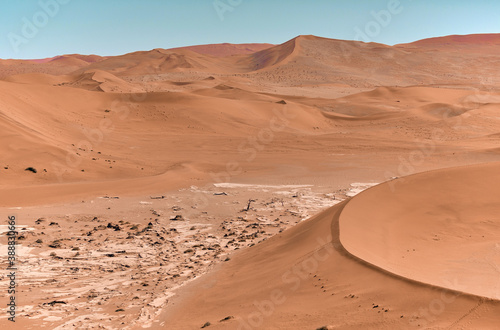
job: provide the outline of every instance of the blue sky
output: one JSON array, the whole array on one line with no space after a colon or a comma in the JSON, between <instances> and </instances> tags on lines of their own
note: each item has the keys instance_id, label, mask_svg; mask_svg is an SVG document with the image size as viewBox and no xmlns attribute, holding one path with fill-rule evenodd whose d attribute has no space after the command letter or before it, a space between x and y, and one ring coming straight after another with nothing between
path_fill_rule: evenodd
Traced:
<instances>
[{"instance_id":1,"label":"blue sky","mask_svg":"<svg viewBox=\"0 0 500 330\"><path fill-rule=\"evenodd\" d=\"M43 58L72 53L107 55L117 55L135 51L214 43L282 43L298 35L307 34L338 39L372 41L388 44L404 43L430 37L454 34L500 33L500 1L487 0L283 0L1 0L0 15L0 58Z\"/></svg>"}]
</instances>

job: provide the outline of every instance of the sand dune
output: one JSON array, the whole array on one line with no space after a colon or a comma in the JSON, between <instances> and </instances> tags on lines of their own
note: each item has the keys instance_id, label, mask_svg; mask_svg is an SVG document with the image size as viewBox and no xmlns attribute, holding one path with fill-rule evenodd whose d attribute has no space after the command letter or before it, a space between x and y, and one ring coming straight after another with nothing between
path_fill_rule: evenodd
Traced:
<instances>
[{"instance_id":1,"label":"sand dune","mask_svg":"<svg viewBox=\"0 0 500 330\"><path fill-rule=\"evenodd\" d=\"M181 49L185 49L193 51L202 54L221 57L236 55L251 54L271 47L275 45L269 44L234 44L224 43L222 44L217 44L199 45L183 47L168 49L173 51Z\"/></svg>"},{"instance_id":2,"label":"sand dune","mask_svg":"<svg viewBox=\"0 0 500 330\"><path fill-rule=\"evenodd\" d=\"M40 73L54 75L62 75L70 73L80 68L88 66L89 64L103 60L105 57L94 55L85 55L73 54L71 55L64 55L51 58L35 60L6 60L0 59L0 79L10 76L23 74L36 73Z\"/></svg>"},{"instance_id":3,"label":"sand dune","mask_svg":"<svg viewBox=\"0 0 500 330\"><path fill-rule=\"evenodd\" d=\"M498 179L498 164L431 172L379 185L364 192L350 200L332 208L291 229L239 254L212 275L204 278L184 292L185 298L163 316L157 328L167 325L180 329L191 329L209 322L217 329L290 328L319 328L323 326L345 329L371 328L375 329L424 327L463 326L465 317L469 328L494 329L496 322L493 310L498 310L499 302L466 295L462 292L472 293L489 298L498 298L498 256L495 249L498 206L492 193ZM481 316L477 318L468 318L472 310ZM456 291L439 290L435 287L448 288ZM219 321L228 316L233 316L227 321Z\"/></svg>"},{"instance_id":4,"label":"sand dune","mask_svg":"<svg viewBox=\"0 0 500 330\"><path fill-rule=\"evenodd\" d=\"M68 65L67 61L70 60L78 60L90 63L98 62L103 60L107 58L105 57L104 57L96 55L87 55L75 54L71 54L69 55L65 55L57 56L53 58L50 59L50 62L58 62L59 64Z\"/></svg>"},{"instance_id":5,"label":"sand dune","mask_svg":"<svg viewBox=\"0 0 500 330\"><path fill-rule=\"evenodd\" d=\"M40 73L27 73L25 74L20 74L14 75L4 78L4 81L25 84L31 84L52 85L50 86L61 84L65 82L70 80L70 78L66 76L57 76L48 74Z\"/></svg>"},{"instance_id":6,"label":"sand dune","mask_svg":"<svg viewBox=\"0 0 500 330\"><path fill-rule=\"evenodd\" d=\"M230 73L249 73L257 71L249 76L255 80L264 80L268 82L286 82L289 86L309 84L342 83L354 87L401 86L440 84L475 86L494 86L498 79L487 67L494 66L494 61L490 55L499 49L498 35L474 35L472 36L459 36L431 39L404 45L389 46L380 44L329 39L312 36L299 36L280 45L211 45L177 48L168 50L158 49L105 58L96 56L68 55L61 56L38 63L31 61L2 60L3 75L39 72L59 75L78 70L79 74L87 70L104 70L119 76L134 75L156 74L189 70L193 71L225 74ZM466 73L461 65L465 58L469 58L471 73L477 69L481 76ZM237 53L236 49L245 49L244 53L223 58L219 56ZM456 46L462 49L459 54L451 54ZM428 49L428 45L442 45L437 49ZM463 69L461 74L453 74L459 66Z\"/></svg>"},{"instance_id":7,"label":"sand dune","mask_svg":"<svg viewBox=\"0 0 500 330\"><path fill-rule=\"evenodd\" d=\"M179 49L174 51L161 49L153 49L155 50L137 52L109 58L105 60L91 64L84 69L87 70L99 69L123 76L126 75L133 75L156 74L173 71L192 70L199 70L203 71L209 68L217 71L225 71L227 67L226 60L215 58L208 55L203 55L187 49Z\"/></svg>"},{"instance_id":8,"label":"sand dune","mask_svg":"<svg viewBox=\"0 0 500 330\"><path fill-rule=\"evenodd\" d=\"M499 268L500 256L498 242L494 236L498 229L498 204L496 199L499 179L497 163L479 166L429 172L386 183L363 193L348 203L340 216L340 239L343 245L349 252L362 259L383 269L407 278L441 287L498 300L500 296Z\"/></svg>"},{"instance_id":9,"label":"sand dune","mask_svg":"<svg viewBox=\"0 0 500 330\"><path fill-rule=\"evenodd\" d=\"M412 43L397 45L400 46L407 46L411 45L419 47L429 47L429 46L446 48L450 45L456 46L457 45L471 45L476 47L481 46L490 46L488 45L496 46L500 46L500 36L497 34L472 34L470 35L455 35L432 38L420 40ZM451 51L454 48L450 47Z\"/></svg>"},{"instance_id":10,"label":"sand dune","mask_svg":"<svg viewBox=\"0 0 500 330\"><path fill-rule=\"evenodd\" d=\"M279 44L205 45L166 50L162 48L109 57L75 54L30 61L0 60L0 212L3 218L14 211L25 231L19 246L25 274L19 281L21 328L63 328L80 327L198 329L210 321L209 329L362 329L445 329L496 329L498 324L498 208L499 116L498 35L451 36L395 46L303 36ZM1 227L0 239L7 239Z\"/></svg>"},{"instance_id":11,"label":"sand dune","mask_svg":"<svg viewBox=\"0 0 500 330\"><path fill-rule=\"evenodd\" d=\"M89 70L80 75L76 74L71 76L71 81L62 84L63 86L80 88L93 91L95 91L125 93L136 93L145 92L145 90L139 86L135 86L105 71L97 70Z\"/></svg>"}]
</instances>

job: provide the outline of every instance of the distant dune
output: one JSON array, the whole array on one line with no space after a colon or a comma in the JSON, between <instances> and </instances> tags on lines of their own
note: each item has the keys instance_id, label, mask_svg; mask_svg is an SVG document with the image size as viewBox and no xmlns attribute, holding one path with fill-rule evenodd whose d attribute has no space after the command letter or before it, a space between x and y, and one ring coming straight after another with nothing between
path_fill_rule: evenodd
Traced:
<instances>
[{"instance_id":1,"label":"distant dune","mask_svg":"<svg viewBox=\"0 0 500 330\"><path fill-rule=\"evenodd\" d=\"M274 46L275 45L263 43L263 44L256 43L252 44L234 44L225 43L221 44L215 44L201 45L182 47L168 49L174 51L182 49L190 50L201 54L215 56L219 57L223 57L235 55L242 55L254 53Z\"/></svg>"},{"instance_id":2,"label":"distant dune","mask_svg":"<svg viewBox=\"0 0 500 330\"><path fill-rule=\"evenodd\" d=\"M299 36L278 46L266 44L226 44L206 45L136 52L119 56L106 57L75 55L66 55L44 60L40 62L28 61L0 60L3 69L0 77L25 73L68 74L75 71L81 73L88 70L102 70L121 76L152 74L163 74L171 72L190 71L223 74L249 74L251 78L276 83L286 83L290 86L299 86L303 84L343 84L353 87L367 88L391 85L403 86L441 84L474 86L495 85L500 78L487 68L495 66L495 62L491 55L500 49L499 34L484 34L486 35L453 36L427 39L404 45L388 46L380 44L338 40L309 36ZM455 52L460 49L459 55L451 56L445 55L451 52ZM462 69L460 74L456 73L457 66ZM467 61L470 65L462 66L463 61Z\"/></svg>"},{"instance_id":3,"label":"distant dune","mask_svg":"<svg viewBox=\"0 0 500 330\"><path fill-rule=\"evenodd\" d=\"M432 38L425 39L417 41L412 43L404 44L400 44L399 46L407 45L420 46L418 47L429 46L442 46L444 47L452 45L458 45L462 44L479 46L477 45L491 45L500 46L500 34L472 34L470 35L455 35Z\"/></svg>"}]
</instances>

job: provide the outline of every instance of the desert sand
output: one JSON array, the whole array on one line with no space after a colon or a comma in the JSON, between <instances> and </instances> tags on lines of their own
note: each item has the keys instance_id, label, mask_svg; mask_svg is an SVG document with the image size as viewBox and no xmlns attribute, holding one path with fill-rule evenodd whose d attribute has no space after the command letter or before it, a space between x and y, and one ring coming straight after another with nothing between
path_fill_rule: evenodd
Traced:
<instances>
[{"instance_id":1,"label":"desert sand","mask_svg":"<svg viewBox=\"0 0 500 330\"><path fill-rule=\"evenodd\" d=\"M156 49L109 57L73 54L38 60L0 60L0 201L2 270L7 267L7 218L16 215L19 230L16 328L23 329L161 329L497 329L500 322L500 204L497 200L500 180L500 77L497 73L500 34L441 37L392 46L301 35L282 44L203 45L173 49ZM0 273L0 301L7 302L7 271ZM0 327L10 326L7 313L1 313Z\"/></svg>"}]
</instances>

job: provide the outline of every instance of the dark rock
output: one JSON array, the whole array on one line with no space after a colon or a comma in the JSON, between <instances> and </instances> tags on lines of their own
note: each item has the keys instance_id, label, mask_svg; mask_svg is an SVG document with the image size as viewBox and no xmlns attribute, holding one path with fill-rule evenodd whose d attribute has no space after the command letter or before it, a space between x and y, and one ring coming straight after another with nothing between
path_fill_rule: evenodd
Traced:
<instances>
[{"instance_id":1,"label":"dark rock","mask_svg":"<svg viewBox=\"0 0 500 330\"><path fill-rule=\"evenodd\" d=\"M52 242L49 246L49 247L54 248L59 248L61 247L61 243L59 241L56 241Z\"/></svg>"},{"instance_id":2,"label":"dark rock","mask_svg":"<svg viewBox=\"0 0 500 330\"><path fill-rule=\"evenodd\" d=\"M36 169L32 167L29 167L25 169L25 171L29 171L36 174L37 172L37 170Z\"/></svg>"},{"instance_id":3,"label":"dark rock","mask_svg":"<svg viewBox=\"0 0 500 330\"><path fill-rule=\"evenodd\" d=\"M121 229L119 225L111 224L113 223L108 223L107 228L114 229L116 231L120 231Z\"/></svg>"},{"instance_id":4,"label":"dark rock","mask_svg":"<svg viewBox=\"0 0 500 330\"><path fill-rule=\"evenodd\" d=\"M59 301L53 300L55 301L52 301L48 303L43 303L43 305L48 305L53 306L57 304L67 304L67 303L63 301Z\"/></svg>"},{"instance_id":5,"label":"dark rock","mask_svg":"<svg viewBox=\"0 0 500 330\"><path fill-rule=\"evenodd\" d=\"M176 215L175 217L170 219L172 221L183 221L184 219L182 215Z\"/></svg>"}]
</instances>

